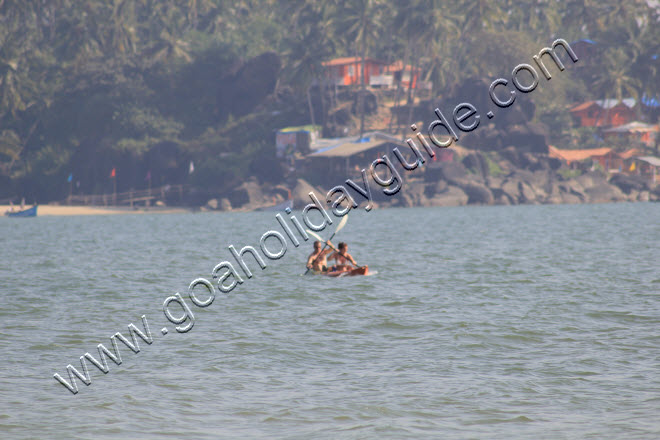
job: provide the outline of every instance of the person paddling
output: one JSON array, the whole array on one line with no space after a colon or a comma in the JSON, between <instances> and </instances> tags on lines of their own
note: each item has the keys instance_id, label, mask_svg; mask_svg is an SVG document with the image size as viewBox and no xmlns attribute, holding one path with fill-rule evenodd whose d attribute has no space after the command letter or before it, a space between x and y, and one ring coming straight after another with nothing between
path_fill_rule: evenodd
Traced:
<instances>
[{"instance_id":1,"label":"person paddling","mask_svg":"<svg viewBox=\"0 0 660 440\"><path fill-rule=\"evenodd\" d=\"M359 267L355 260L348 252L348 245L344 242L340 242L337 249L333 254L328 257L328 260L335 260L337 264L331 267L329 271L349 271L356 267Z\"/></svg>"},{"instance_id":2,"label":"person paddling","mask_svg":"<svg viewBox=\"0 0 660 440\"><path fill-rule=\"evenodd\" d=\"M311 269L317 272L325 272L328 270L327 263L327 255L334 251L331 247L325 250L322 250L323 243L320 241L315 241L313 247L314 245L314 251L309 255L306 266L309 269ZM329 240L325 243L331 246Z\"/></svg>"}]
</instances>

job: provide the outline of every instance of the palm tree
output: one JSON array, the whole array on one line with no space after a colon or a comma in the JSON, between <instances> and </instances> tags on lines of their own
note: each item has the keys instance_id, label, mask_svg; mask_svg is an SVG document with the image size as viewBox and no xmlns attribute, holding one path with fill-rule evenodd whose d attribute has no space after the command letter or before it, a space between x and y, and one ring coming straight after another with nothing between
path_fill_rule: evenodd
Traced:
<instances>
[{"instance_id":1,"label":"palm tree","mask_svg":"<svg viewBox=\"0 0 660 440\"><path fill-rule=\"evenodd\" d=\"M337 3L344 7L338 9L343 21L338 23L339 33L345 37L347 42L355 42L357 50L361 59L360 73L361 83L361 89L358 97L359 101L360 123L360 139L364 132L364 104L366 84L365 81L366 76L365 68L365 64L369 49L373 42L382 35L382 17L383 9L386 5L384 0L344 0Z\"/></svg>"}]
</instances>

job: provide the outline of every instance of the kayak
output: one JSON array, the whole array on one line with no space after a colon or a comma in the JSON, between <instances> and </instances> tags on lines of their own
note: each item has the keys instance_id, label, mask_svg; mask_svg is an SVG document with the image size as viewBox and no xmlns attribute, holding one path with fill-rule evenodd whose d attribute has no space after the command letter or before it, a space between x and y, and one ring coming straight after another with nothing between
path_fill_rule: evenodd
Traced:
<instances>
[{"instance_id":1,"label":"kayak","mask_svg":"<svg viewBox=\"0 0 660 440\"><path fill-rule=\"evenodd\" d=\"M322 272L314 271L313 273L317 275L322 275L330 277L358 276L364 276L369 275L369 270L368 266L363 266L356 268L349 271L342 271Z\"/></svg>"}]
</instances>

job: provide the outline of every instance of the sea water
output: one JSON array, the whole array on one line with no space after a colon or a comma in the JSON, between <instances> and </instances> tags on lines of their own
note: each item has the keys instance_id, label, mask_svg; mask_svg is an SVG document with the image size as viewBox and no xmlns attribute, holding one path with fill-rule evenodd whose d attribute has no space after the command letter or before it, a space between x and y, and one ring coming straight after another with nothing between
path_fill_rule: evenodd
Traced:
<instances>
[{"instance_id":1,"label":"sea water","mask_svg":"<svg viewBox=\"0 0 660 440\"><path fill-rule=\"evenodd\" d=\"M227 295L218 291L212 304L204 309L190 303L188 285L197 278L209 279L218 262L234 261L226 246L256 246L263 232L279 228L273 213L213 213L154 215L0 218L2 253L0 269L0 430L5 438L117 438L291 438L295 439L378 438L641 438L660 438L660 203L397 209L351 212L347 225L332 242L345 241L358 264L367 264L379 274L368 277L301 277L312 242L288 247L285 255L262 270L245 256L254 275ZM143 314L150 328L151 345L137 337L138 354L116 339L122 362L119 366L107 357L107 375L88 361L89 387L76 378L79 392L74 395L52 376L58 372L68 383L67 364L82 372L80 357L88 352L99 360L98 343L112 350L111 336L120 331L132 344L128 323L145 333ZM163 313L163 300L179 292L196 320L191 330L180 334ZM171 302L172 315L183 315L183 308Z\"/></svg>"}]
</instances>

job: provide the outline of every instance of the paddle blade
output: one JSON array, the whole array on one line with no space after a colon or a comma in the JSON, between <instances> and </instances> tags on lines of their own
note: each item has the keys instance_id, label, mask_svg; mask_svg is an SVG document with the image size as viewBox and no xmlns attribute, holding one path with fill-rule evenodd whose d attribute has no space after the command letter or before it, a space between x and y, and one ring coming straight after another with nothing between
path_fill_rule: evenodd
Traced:
<instances>
[{"instance_id":1,"label":"paddle blade","mask_svg":"<svg viewBox=\"0 0 660 440\"><path fill-rule=\"evenodd\" d=\"M348 214L346 214L341 220L337 227L335 231L335 234L339 232L345 225L348 219Z\"/></svg>"},{"instance_id":2,"label":"paddle blade","mask_svg":"<svg viewBox=\"0 0 660 440\"><path fill-rule=\"evenodd\" d=\"M319 234L316 233L308 229L305 231L310 235L317 240L322 242L324 241Z\"/></svg>"}]
</instances>

